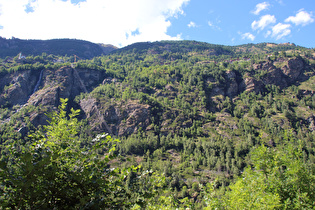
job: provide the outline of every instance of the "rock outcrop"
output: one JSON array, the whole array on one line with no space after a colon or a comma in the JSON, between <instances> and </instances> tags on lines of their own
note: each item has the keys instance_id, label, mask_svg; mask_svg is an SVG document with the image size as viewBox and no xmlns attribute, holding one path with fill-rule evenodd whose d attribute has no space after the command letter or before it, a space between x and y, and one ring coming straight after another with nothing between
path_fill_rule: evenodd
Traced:
<instances>
[{"instance_id":1,"label":"rock outcrop","mask_svg":"<svg viewBox=\"0 0 315 210\"><path fill-rule=\"evenodd\" d=\"M36 106L39 105L46 105L57 106L59 103L59 98L68 98L73 99L82 92L89 92L91 91L104 80L105 75L102 71L83 69L76 69L69 67L64 67L57 70L45 70L43 74L42 83L43 88L38 91L31 96L29 100L29 103Z\"/></svg>"},{"instance_id":2,"label":"rock outcrop","mask_svg":"<svg viewBox=\"0 0 315 210\"><path fill-rule=\"evenodd\" d=\"M0 96L0 105L6 105L13 106L18 104L21 105L26 103L29 97L33 92L33 90L39 77L39 72L34 72L30 70L26 70L28 71L16 72L12 74L8 74L3 77L0 78L0 86L1 90L3 90L1 95Z\"/></svg>"},{"instance_id":3,"label":"rock outcrop","mask_svg":"<svg viewBox=\"0 0 315 210\"><path fill-rule=\"evenodd\" d=\"M299 57L297 58L290 59L286 62L287 64L281 68L282 72L288 77L288 82L292 83L296 81L301 74L305 68L305 65L303 60L301 60L303 59Z\"/></svg>"},{"instance_id":4,"label":"rock outcrop","mask_svg":"<svg viewBox=\"0 0 315 210\"><path fill-rule=\"evenodd\" d=\"M163 110L163 113L155 113L157 109L154 104L142 104L136 100L123 101L115 100L107 102L102 101L90 95L85 97L75 103L74 98L82 93L89 93L99 85L107 85L112 83L119 84L118 80L106 76L105 71L101 71L88 69L78 69L68 66L64 66L59 69L30 70L17 72L6 75L0 79L0 88L3 90L0 96L0 105L9 107L18 104L22 106L27 105L33 105L36 107L45 107L45 113L56 109L60 102L60 98L69 98L71 103L82 110L81 117L86 118L94 131L99 133L106 132L114 135L123 136L138 132L139 128L146 131L154 131L152 119L159 121L160 129L159 133L167 133L171 132L176 133L180 129L190 128L193 124L192 119L184 115L178 110ZM300 79L306 66L302 58L298 57L284 60L282 57L281 63L281 67L277 67L273 61L264 61L252 65L251 70L241 76L240 73L234 70L228 70L220 75L220 80L224 80L224 83L216 81L215 76L208 76L205 80L205 84L208 86L207 95L213 105L210 109L221 110L226 97L234 98L243 91L259 93L265 91L266 85L275 85L281 88L284 88ZM137 90L149 94L153 94L157 97L163 96L173 100L178 95L179 89L173 84L169 84L163 89L152 88L149 90L141 89ZM36 126L47 123L47 116L42 112L33 112L29 117L31 122ZM313 129L313 121L311 121L310 129ZM200 115L196 114L195 118L200 118ZM20 133L24 133L23 129Z\"/></svg>"},{"instance_id":5,"label":"rock outcrop","mask_svg":"<svg viewBox=\"0 0 315 210\"><path fill-rule=\"evenodd\" d=\"M234 71L230 71L230 70L226 72L227 77L229 81L229 83L227 87L226 94L228 96L231 98L235 97L234 96L238 95L239 91L239 86L236 79L236 75Z\"/></svg>"},{"instance_id":6,"label":"rock outcrop","mask_svg":"<svg viewBox=\"0 0 315 210\"><path fill-rule=\"evenodd\" d=\"M219 95L228 96L232 98L236 96L243 91L259 93L264 91L266 85L275 85L282 89L292 84L298 80L302 76L303 72L306 67L304 62L302 58L298 57L285 60L282 58L281 62L285 63L281 68L277 68L272 61L263 61L257 64L252 65L253 70L245 74L239 81L234 71L228 70L225 75L226 81L225 88L222 87L222 84L216 85L213 87L210 95L212 96ZM211 78L207 82L213 82Z\"/></svg>"},{"instance_id":7,"label":"rock outcrop","mask_svg":"<svg viewBox=\"0 0 315 210\"><path fill-rule=\"evenodd\" d=\"M112 105L108 107L102 107L96 99L92 98L80 100L80 106L84 113L86 118L88 118L93 131L101 132L105 132L120 136L125 136L137 132L140 127L144 130L151 124L150 117L150 106L148 105L139 104L138 101L130 101L123 105L122 104L114 106Z\"/></svg>"},{"instance_id":8,"label":"rock outcrop","mask_svg":"<svg viewBox=\"0 0 315 210\"><path fill-rule=\"evenodd\" d=\"M263 87L264 87L262 82L255 79L255 78L249 76L245 78L244 79L242 83L241 83L239 87L240 87L240 90L248 92L254 92L258 93L263 91Z\"/></svg>"}]
</instances>

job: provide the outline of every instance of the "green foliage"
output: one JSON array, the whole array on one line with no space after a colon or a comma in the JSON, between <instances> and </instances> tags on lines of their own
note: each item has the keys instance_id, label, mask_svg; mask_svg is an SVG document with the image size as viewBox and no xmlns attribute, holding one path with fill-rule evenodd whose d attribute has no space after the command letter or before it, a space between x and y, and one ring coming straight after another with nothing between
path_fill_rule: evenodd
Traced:
<instances>
[{"instance_id":1,"label":"green foliage","mask_svg":"<svg viewBox=\"0 0 315 210\"><path fill-rule=\"evenodd\" d=\"M52 54L62 56L74 54L82 58L91 58L95 56L99 56L103 54L103 49L112 49L115 47L106 47L102 48L100 45L85 41L81 40L67 39L40 40L23 40L15 38L11 39L7 39L0 37L0 42L5 46L11 46L9 47L2 47L0 50L0 57L14 56L21 52L26 55L35 55L37 56L46 55L46 52L50 52Z\"/></svg>"},{"instance_id":2,"label":"green foliage","mask_svg":"<svg viewBox=\"0 0 315 210\"><path fill-rule=\"evenodd\" d=\"M251 154L252 167L247 167L240 178L238 178L234 184L230 185L230 189L220 196L210 189L210 193L207 196L208 205L210 209L216 208L229 209L310 209L314 207L315 195L315 176L308 170L306 165L303 161L303 153L301 145L301 141L297 141L291 137L291 139L286 141L285 145L277 148L269 148L263 145L256 148Z\"/></svg>"},{"instance_id":3,"label":"green foliage","mask_svg":"<svg viewBox=\"0 0 315 210\"><path fill-rule=\"evenodd\" d=\"M6 159L1 161L0 177L1 183L0 187L1 193L0 197L2 208L34 209L50 209L54 208L63 209L90 208L120 208L129 206L133 203L126 198L129 194L123 186L123 181L128 172L136 171L138 168L131 168L123 171L116 168L110 168L109 161L114 158L115 144L112 144L116 141L107 135L99 135L83 148L77 137L80 124L75 117L77 116L79 111L72 109L68 119L66 112L67 99L62 99L59 108L59 112L51 114L51 120L49 125L45 126L45 133L39 131L31 135L32 143L22 148L17 148L12 145L8 145L10 154ZM108 146L110 142L112 146Z\"/></svg>"},{"instance_id":4,"label":"green foliage","mask_svg":"<svg viewBox=\"0 0 315 210\"><path fill-rule=\"evenodd\" d=\"M83 113L79 115L74 109L68 116L63 106L58 114L52 114L50 125L43 130L34 134L35 127L31 125L36 119L36 114L45 112L46 107L38 107L30 109L15 107L7 101L9 94L20 81L7 82L0 87L4 93L0 95L1 109L0 119L1 159L4 166L11 169L0 171L8 177L20 177L14 186L9 184L1 189L12 192L12 205L18 206L19 198L27 209L37 196L44 199L39 192L44 191L54 195L58 193L49 183L56 183L56 188L65 189L70 186L75 189L77 185L68 183L81 183L76 166L105 180L110 180L107 188L113 192L105 201L111 202L112 207L131 208L201 208L206 205L203 196L203 188L209 182L215 180L213 194L212 205L223 208L234 203L243 208L281 208L286 198L288 207L296 206L294 198L298 196L303 200L307 200L309 195L297 194L289 190L274 190L279 189L274 180L286 178L287 183L279 182L287 188L298 186L288 172L277 174L275 170L282 170L278 163L289 165L285 160L277 158L284 155L294 158L285 152L286 139L285 129L293 129L292 137L301 140L303 165L308 171L314 171L315 166L314 133L315 98L313 85L313 79L306 79L314 74L313 50L291 45L253 44L230 47L190 41L165 41L161 42L138 43L116 51L108 55L86 60L79 59L73 55L67 56L41 54L27 57L21 61L18 57L4 59L0 66L1 79L28 72L33 77L43 69L58 74L63 80L63 69L74 68L92 70L84 75L99 81L94 83L88 79L83 82L91 92L69 91L70 83L58 86L59 95L70 93L75 100L70 99L69 104L79 107L83 99L92 99L95 103L90 111L85 108L87 118L80 121L75 117L84 117ZM95 184L98 178L93 176L94 183L88 175L84 175L87 184L80 184L88 189L84 196L75 190L66 194L70 196L95 199L90 203L96 206L104 205L95 201L109 191L97 191L107 184ZM299 53L305 65L299 83L288 87L287 77L282 74L290 58L295 58ZM100 113L114 134L120 134L123 129L128 130L118 143L110 140L99 146L91 141L95 135L92 130L99 129L107 130L99 123ZM37 171L23 169L15 164L30 165L27 161L27 154L31 154L30 162L45 165ZM33 134L30 138L19 132L20 128L26 128ZM33 197L22 183L27 183L35 193ZM89 165L83 166L84 160L89 161L96 169ZM114 156L106 162L103 158L110 154ZM280 86L276 77L283 75ZM106 175L110 168L117 168L110 174ZM240 175L248 177L244 180L236 178ZM31 197L33 201L26 201L25 195ZM274 179L266 181L266 174ZM46 206L51 207L53 203L46 202ZM272 63L278 69L269 68ZM265 144L265 150L257 146ZM131 167L140 163L142 167ZM30 102L36 97L41 95L33 95ZM101 169L97 163L105 165ZM284 191L290 193L289 197L285 195ZM109 149L116 144L115 150ZM21 197L23 188L25 196ZM268 69L260 67L268 65ZM101 70L101 74L93 73ZM4 203L10 207L9 201ZM52 177L47 178L43 173Z\"/></svg>"}]
</instances>

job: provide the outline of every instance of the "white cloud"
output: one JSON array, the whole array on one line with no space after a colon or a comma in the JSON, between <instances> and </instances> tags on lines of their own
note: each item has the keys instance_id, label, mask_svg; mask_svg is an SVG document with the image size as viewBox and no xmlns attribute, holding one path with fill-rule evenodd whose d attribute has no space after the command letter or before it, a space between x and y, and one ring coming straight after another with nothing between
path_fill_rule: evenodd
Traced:
<instances>
[{"instance_id":1,"label":"white cloud","mask_svg":"<svg viewBox=\"0 0 315 210\"><path fill-rule=\"evenodd\" d=\"M276 23L276 19L274 15L271 15L267 14L269 15L265 15L261 17L260 17L259 21L256 21L256 20L252 22L251 26L253 30L262 30L266 27L271 24Z\"/></svg>"},{"instance_id":2,"label":"white cloud","mask_svg":"<svg viewBox=\"0 0 315 210\"><path fill-rule=\"evenodd\" d=\"M313 22L314 22L314 21L312 13L309 13L307 12L302 9L303 10L299 10L299 12L295 15L297 16L291 16L286 19L285 22L291 22L295 24L296 25L300 25L304 26Z\"/></svg>"},{"instance_id":3,"label":"white cloud","mask_svg":"<svg viewBox=\"0 0 315 210\"><path fill-rule=\"evenodd\" d=\"M271 36L276 38L277 40L282 38L290 34L291 32L290 27L292 26L289 24L278 23L277 25L273 26Z\"/></svg>"},{"instance_id":4,"label":"white cloud","mask_svg":"<svg viewBox=\"0 0 315 210\"><path fill-rule=\"evenodd\" d=\"M192 21L189 21L191 22L187 25L189 28L193 27L197 27L196 23Z\"/></svg>"},{"instance_id":5,"label":"white cloud","mask_svg":"<svg viewBox=\"0 0 315 210\"><path fill-rule=\"evenodd\" d=\"M254 41L255 37L254 35L248 32L247 33L241 34L242 39L248 39L252 41Z\"/></svg>"},{"instance_id":6,"label":"white cloud","mask_svg":"<svg viewBox=\"0 0 315 210\"><path fill-rule=\"evenodd\" d=\"M252 11L253 14L258 15L259 15L260 12L264 10L269 9L267 8L271 5L267 2L263 2L258 4L257 4L254 11Z\"/></svg>"},{"instance_id":7,"label":"white cloud","mask_svg":"<svg viewBox=\"0 0 315 210\"><path fill-rule=\"evenodd\" d=\"M167 34L167 29L172 25L168 18L183 14L182 6L191 0L132 0L87 0L73 5L70 0L65 1L61 0L1 0L0 7L1 8L0 23L3 27L0 31L1 36L10 38L12 36L24 39L41 39L64 38L74 38L92 41L98 43L109 43L118 46L124 46L135 42L142 41L171 40L180 39L180 33L176 36L171 36ZM27 6L32 8L33 12L25 12Z\"/></svg>"},{"instance_id":8,"label":"white cloud","mask_svg":"<svg viewBox=\"0 0 315 210\"><path fill-rule=\"evenodd\" d=\"M218 26L213 23L214 22L208 21L208 25L214 29L217 30L221 31L222 29ZM219 23L221 21L219 20L215 20Z\"/></svg>"},{"instance_id":9,"label":"white cloud","mask_svg":"<svg viewBox=\"0 0 315 210\"><path fill-rule=\"evenodd\" d=\"M267 31L264 36L265 38L269 37L272 33L271 31Z\"/></svg>"},{"instance_id":10,"label":"white cloud","mask_svg":"<svg viewBox=\"0 0 315 210\"><path fill-rule=\"evenodd\" d=\"M284 2L281 0L276 0L276 3L277 1L280 5L284 5Z\"/></svg>"}]
</instances>

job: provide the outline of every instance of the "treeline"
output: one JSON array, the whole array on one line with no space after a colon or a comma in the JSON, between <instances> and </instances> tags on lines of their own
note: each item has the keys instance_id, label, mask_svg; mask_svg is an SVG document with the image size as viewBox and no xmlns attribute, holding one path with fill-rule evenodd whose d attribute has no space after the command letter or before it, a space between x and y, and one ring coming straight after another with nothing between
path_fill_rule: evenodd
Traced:
<instances>
[{"instance_id":1,"label":"treeline","mask_svg":"<svg viewBox=\"0 0 315 210\"><path fill-rule=\"evenodd\" d=\"M41 40L26 40L15 38L7 39L0 37L0 47L1 45L0 53L0 57L4 58L7 56L14 56L21 52L27 56L31 55L38 56L42 55L43 53L47 53L60 56L72 55L73 54L85 59L89 59L104 54L103 50L101 46L97 44L82 40L70 39L63 39ZM112 48L111 46L106 48Z\"/></svg>"}]
</instances>

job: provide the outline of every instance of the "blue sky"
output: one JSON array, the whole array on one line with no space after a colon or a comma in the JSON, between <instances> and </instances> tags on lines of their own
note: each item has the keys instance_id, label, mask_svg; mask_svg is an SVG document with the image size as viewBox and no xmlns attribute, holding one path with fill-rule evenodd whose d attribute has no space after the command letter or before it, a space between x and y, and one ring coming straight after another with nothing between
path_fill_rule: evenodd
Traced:
<instances>
[{"instance_id":1,"label":"blue sky","mask_svg":"<svg viewBox=\"0 0 315 210\"><path fill-rule=\"evenodd\" d=\"M186 14L177 19L172 19L172 25L169 30L170 35L176 34L181 31L183 39L189 39L227 45L235 45L247 43L272 42L276 43L291 42L308 47L315 47L315 40L313 35L315 31L314 13L315 9L315 0L286 0L278 1L274 0L268 1L243 0L239 1L233 0L212 1L202 0L197 1L190 1L183 9ZM185 27L190 23L189 27Z\"/></svg>"},{"instance_id":2,"label":"blue sky","mask_svg":"<svg viewBox=\"0 0 315 210\"><path fill-rule=\"evenodd\" d=\"M289 42L306 47L315 48L314 38L315 30L315 0L234 0L110 0L0 0L0 36L8 38L14 37L24 39L38 39L73 38L86 40L97 43L111 44L120 47L136 42L145 41L172 40L196 40L215 44L234 45L265 42L280 43Z\"/></svg>"}]
</instances>

